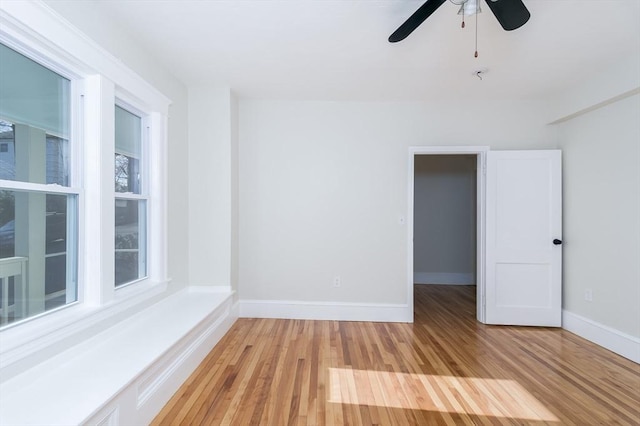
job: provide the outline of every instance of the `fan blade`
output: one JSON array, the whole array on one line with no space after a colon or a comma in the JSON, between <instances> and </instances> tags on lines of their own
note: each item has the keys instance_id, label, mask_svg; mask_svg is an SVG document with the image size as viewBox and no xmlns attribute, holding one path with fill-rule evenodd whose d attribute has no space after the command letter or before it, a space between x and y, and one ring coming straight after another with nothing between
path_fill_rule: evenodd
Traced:
<instances>
[{"instance_id":1,"label":"fan blade","mask_svg":"<svg viewBox=\"0 0 640 426\"><path fill-rule=\"evenodd\" d=\"M517 29L526 23L530 17L530 13L521 0L486 0L489 7L504 30L509 31Z\"/></svg>"},{"instance_id":2,"label":"fan blade","mask_svg":"<svg viewBox=\"0 0 640 426\"><path fill-rule=\"evenodd\" d=\"M410 34L443 4L447 0L427 0L424 4L411 15L389 38L389 42L393 43L398 42L406 38Z\"/></svg>"}]
</instances>

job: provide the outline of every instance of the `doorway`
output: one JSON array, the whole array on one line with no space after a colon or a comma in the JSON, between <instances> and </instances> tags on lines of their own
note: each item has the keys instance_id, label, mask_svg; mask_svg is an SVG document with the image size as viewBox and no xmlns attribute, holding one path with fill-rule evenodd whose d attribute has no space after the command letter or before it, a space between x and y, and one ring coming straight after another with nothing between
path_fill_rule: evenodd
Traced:
<instances>
[{"instance_id":1,"label":"doorway","mask_svg":"<svg viewBox=\"0 0 640 426\"><path fill-rule=\"evenodd\" d=\"M408 300L413 315L414 303L414 283L454 284L476 284L476 319L483 323L485 318L484 305L485 284L484 269L484 206L485 166L487 147L411 147L410 151L409 166L408 252Z\"/></svg>"},{"instance_id":2,"label":"doorway","mask_svg":"<svg viewBox=\"0 0 640 426\"><path fill-rule=\"evenodd\" d=\"M416 155L414 164L414 284L469 285L475 285L476 241L476 155Z\"/></svg>"}]
</instances>

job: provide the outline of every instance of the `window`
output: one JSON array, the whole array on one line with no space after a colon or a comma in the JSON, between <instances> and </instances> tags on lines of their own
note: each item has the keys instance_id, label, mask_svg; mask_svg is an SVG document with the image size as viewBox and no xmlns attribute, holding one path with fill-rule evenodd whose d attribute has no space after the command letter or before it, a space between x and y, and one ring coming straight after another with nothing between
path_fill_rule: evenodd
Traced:
<instances>
[{"instance_id":1,"label":"window","mask_svg":"<svg viewBox=\"0 0 640 426\"><path fill-rule=\"evenodd\" d=\"M0 326L38 315L46 311L77 301L77 210L79 189L70 187L69 139L71 119L70 95L71 81L0 43L0 287Z\"/></svg>"},{"instance_id":2,"label":"window","mask_svg":"<svg viewBox=\"0 0 640 426\"><path fill-rule=\"evenodd\" d=\"M145 184L141 167L143 160L143 145L142 118L119 106L115 106L115 190L116 194L115 203L115 285L120 286L146 277L146 207L147 201L143 189Z\"/></svg>"},{"instance_id":3,"label":"window","mask_svg":"<svg viewBox=\"0 0 640 426\"><path fill-rule=\"evenodd\" d=\"M18 2L0 10L0 359L9 353L16 362L29 359L47 345L53 346L64 339L82 339L89 327L118 320L139 305L144 306L167 290L166 171L167 116L170 100L146 81L88 38L81 37L46 6L36 2Z\"/></svg>"}]
</instances>

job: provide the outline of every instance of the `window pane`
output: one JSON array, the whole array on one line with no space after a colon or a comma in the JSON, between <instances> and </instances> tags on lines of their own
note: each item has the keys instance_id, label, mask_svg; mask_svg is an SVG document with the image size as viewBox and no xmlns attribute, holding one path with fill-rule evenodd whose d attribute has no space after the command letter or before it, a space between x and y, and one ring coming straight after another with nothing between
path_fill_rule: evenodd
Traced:
<instances>
[{"instance_id":1,"label":"window pane","mask_svg":"<svg viewBox=\"0 0 640 426\"><path fill-rule=\"evenodd\" d=\"M131 157L116 153L115 156L115 191L121 193L129 192L139 194L140 192L140 183L139 160Z\"/></svg>"},{"instance_id":2,"label":"window pane","mask_svg":"<svg viewBox=\"0 0 640 426\"><path fill-rule=\"evenodd\" d=\"M47 175L46 182L48 184L57 184L63 186L69 186L69 164L68 141L65 139L50 135L46 135L46 171Z\"/></svg>"},{"instance_id":3,"label":"window pane","mask_svg":"<svg viewBox=\"0 0 640 426\"><path fill-rule=\"evenodd\" d=\"M0 193L0 259L2 258L13 257L15 252L15 230L14 226L15 214L15 199L13 191L1 190Z\"/></svg>"},{"instance_id":4,"label":"window pane","mask_svg":"<svg viewBox=\"0 0 640 426\"><path fill-rule=\"evenodd\" d=\"M69 129L69 113L70 81L45 67L0 43L0 109L0 116L4 119L42 129L47 132L68 139Z\"/></svg>"},{"instance_id":5,"label":"window pane","mask_svg":"<svg viewBox=\"0 0 640 426\"><path fill-rule=\"evenodd\" d=\"M0 120L0 179L11 180L17 180L37 183L56 184L64 186L69 186L69 165L68 140L43 133L37 129L28 136L35 134L38 139L43 137L43 141L38 141L31 137L23 138L16 154L15 125L9 122ZM31 144L30 149L25 145ZM17 167L16 160L20 163Z\"/></svg>"},{"instance_id":6,"label":"window pane","mask_svg":"<svg viewBox=\"0 0 640 426\"><path fill-rule=\"evenodd\" d=\"M15 180L15 161L14 128L12 123L0 120L0 179L9 180Z\"/></svg>"},{"instance_id":7,"label":"window pane","mask_svg":"<svg viewBox=\"0 0 640 426\"><path fill-rule=\"evenodd\" d=\"M140 178L139 161L141 157L142 137L142 122L141 118L127 111L120 107L115 106L115 188L116 192L128 192L140 194Z\"/></svg>"},{"instance_id":8,"label":"window pane","mask_svg":"<svg viewBox=\"0 0 640 426\"><path fill-rule=\"evenodd\" d=\"M141 200L135 200L115 199L115 206L115 285L118 286L146 277L146 202Z\"/></svg>"},{"instance_id":9,"label":"window pane","mask_svg":"<svg viewBox=\"0 0 640 426\"><path fill-rule=\"evenodd\" d=\"M77 300L76 275L77 255L75 234L77 210L76 195L0 190L0 324L5 325L9 323L30 317Z\"/></svg>"},{"instance_id":10,"label":"window pane","mask_svg":"<svg viewBox=\"0 0 640 426\"><path fill-rule=\"evenodd\" d=\"M61 185L68 185L68 144L70 121L70 81L63 77L5 46L0 43L0 117L4 120L0 122L0 177L4 179L38 183L57 183Z\"/></svg>"}]
</instances>

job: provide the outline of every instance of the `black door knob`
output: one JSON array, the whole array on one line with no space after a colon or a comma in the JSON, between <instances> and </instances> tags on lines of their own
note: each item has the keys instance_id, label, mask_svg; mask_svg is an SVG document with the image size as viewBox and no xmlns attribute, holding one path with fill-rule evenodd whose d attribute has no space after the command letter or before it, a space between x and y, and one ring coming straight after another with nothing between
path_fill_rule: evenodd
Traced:
<instances>
[{"instance_id":1,"label":"black door knob","mask_svg":"<svg viewBox=\"0 0 640 426\"><path fill-rule=\"evenodd\" d=\"M562 243L562 241L558 239L554 239L553 242L554 245L561 245Z\"/></svg>"}]
</instances>

